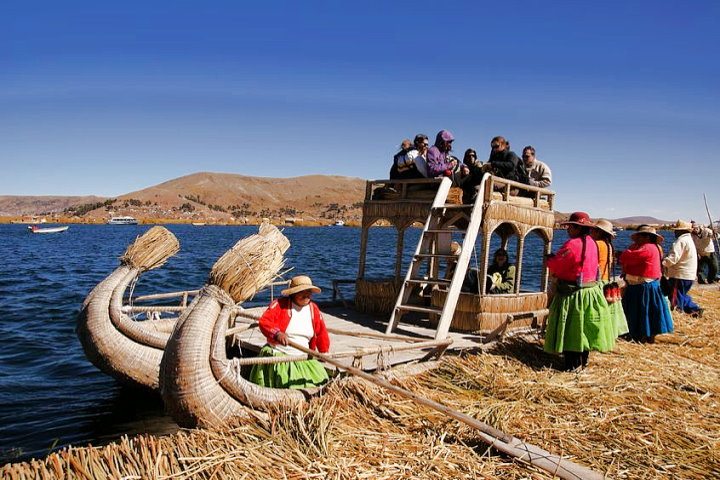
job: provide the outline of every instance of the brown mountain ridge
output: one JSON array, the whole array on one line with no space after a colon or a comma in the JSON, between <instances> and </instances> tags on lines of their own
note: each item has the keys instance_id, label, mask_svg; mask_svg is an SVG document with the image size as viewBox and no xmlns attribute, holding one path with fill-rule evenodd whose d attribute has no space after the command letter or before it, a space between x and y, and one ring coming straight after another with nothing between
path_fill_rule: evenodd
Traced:
<instances>
[{"instance_id":1,"label":"brown mountain ridge","mask_svg":"<svg viewBox=\"0 0 720 480\"><path fill-rule=\"evenodd\" d=\"M358 225L361 220L361 207L365 190L365 180L359 178L327 175L313 175L285 178L257 177L226 173L199 172L167 181L160 184L112 198L96 196L71 197L55 196L0 196L0 217L13 218L36 216L54 217L58 221L102 222L113 216L130 215L148 223L167 221L223 223L257 223L264 217L276 223L283 223L291 219L296 223L309 225L334 223L335 219ZM622 226L641 223L664 224L668 222L650 217L627 217L612 220L614 224ZM556 222L567 220L568 213L556 212Z\"/></svg>"},{"instance_id":2,"label":"brown mountain ridge","mask_svg":"<svg viewBox=\"0 0 720 480\"><path fill-rule=\"evenodd\" d=\"M301 223L314 224L331 223L338 219L358 223L361 216L361 206L365 190L365 179L340 176L314 175L286 178L255 177L236 174L200 172L170 180L154 186L125 194L113 199L102 197L74 197L77 201L69 201L67 197L0 197L0 211L4 216L21 215L42 215L53 214L60 217L79 216L81 221L102 222L113 216L128 215L150 222L163 220L232 223L256 222L263 218L281 222L292 218Z\"/></svg>"}]
</instances>

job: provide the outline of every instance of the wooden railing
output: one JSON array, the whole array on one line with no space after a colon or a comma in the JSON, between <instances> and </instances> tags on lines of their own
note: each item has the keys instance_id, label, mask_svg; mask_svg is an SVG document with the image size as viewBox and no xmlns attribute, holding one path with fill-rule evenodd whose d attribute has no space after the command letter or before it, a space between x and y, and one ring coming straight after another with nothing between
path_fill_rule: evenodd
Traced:
<instances>
[{"instance_id":1,"label":"wooden railing","mask_svg":"<svg viewBox=\"0 0 720 480\"><path fill-rule=\"evenodd\" d=\"M555 193L551 190L544 188L529 185L491 175L486 183L485 194L486 202L491 199L493 193L500 193L502 197L502 201L512 201L511 197L527 198L533 201L531 206L545 210L553 211Z\"/></svg>"},{"instance_id":2,"label":"wooden railing","mask_svg":"<svg viewBox=\"0 0 720 480\"><path fill-rule=\"evenodd\" d=\"M412 198L413 187L423 188L429 190L437 190L442 178L424 178L422 179L394 180L368 180L366 183L365 202L374 201L387 201L389 200L380 200L373 198L375 191L384 188L393 188L398 194L398 198L389 201L410 201L416 202L421 201L425 201L432 204L433 198Z\"/></svg>"}]
</instances>

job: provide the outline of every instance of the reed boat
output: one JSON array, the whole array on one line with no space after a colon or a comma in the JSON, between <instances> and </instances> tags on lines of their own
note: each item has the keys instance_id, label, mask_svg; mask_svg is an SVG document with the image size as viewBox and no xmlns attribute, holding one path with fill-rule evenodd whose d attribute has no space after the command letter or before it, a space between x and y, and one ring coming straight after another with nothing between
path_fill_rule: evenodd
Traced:
<instances>
[{"instance_id":1,"label":"reed boat","mask_svg":"<svg viewBox=\"0 0 720 480\"><path fill-rule=\"evenodd\" d=\"M137 238L128 248L120 260L120 265L90 292L83 303L77 322L77 333L87 358L103 372L127 384L157 389L159 385L158 373L164 347L175 324L176 318L160 319L151 314L143 321L130 317L124 308L123 301L129 285L133 284L143 272L160 267L179 250L179 243L173 234L163 227L156 226ZM153 313L151 307L146 313Z\"/></svg>"}]
</instances>

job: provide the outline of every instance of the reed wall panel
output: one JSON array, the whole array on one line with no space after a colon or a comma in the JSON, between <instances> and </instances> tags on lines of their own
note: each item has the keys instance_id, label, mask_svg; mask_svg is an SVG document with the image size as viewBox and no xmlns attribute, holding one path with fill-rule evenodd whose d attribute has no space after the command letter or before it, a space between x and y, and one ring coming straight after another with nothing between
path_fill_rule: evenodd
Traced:
<instances>
[{"instance_id":1,"label":"reed wall panel","mask_svg":"<svg viewBox=\"0 0 720 480\"><path fill-rule=\"evenodd\" d=\"M468 332L490 332L506 320L508 314L517 314L537 311L547 308L547 294L540 292L531 294L509 295L486 295L482 296L465 293L460 294L451 326L453 330ZM433 290L431 300L433 307L440 307L444 305L447 291L443 290ZM516 320L509 326L508 330L528 327L533 319ZM437 325L438 317L431 318L432 325Z\"/></svg>"},{"instance_id":2,"label":"reed wall panel","mask_svg":"<svg viewBox=\"0 0 720 480\"><path fill-rule=\"evenodd\" d=\"M362 313L366 313L379 315L383 315L391 313L395 305L400 289L400 283L392 279L358 279L356 282L356 292L355 299L356 309Z\"/></svg>"}]
</instances>

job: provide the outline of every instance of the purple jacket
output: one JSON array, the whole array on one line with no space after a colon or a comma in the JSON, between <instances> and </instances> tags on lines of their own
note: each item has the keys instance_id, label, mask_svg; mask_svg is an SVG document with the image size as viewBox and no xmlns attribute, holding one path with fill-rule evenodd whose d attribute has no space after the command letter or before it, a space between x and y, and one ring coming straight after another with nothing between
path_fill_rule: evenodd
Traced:
<instances>
[{"instance_id":1,"label":"purple jacket","mask_svg":"<svg viewBox=\"0 0 720 480\"><path fill-rule=\"evenodd\" d=\"M450 131L442 130L436 136L435 144L428 149L427 157L428 177L432 178L445 175L445 171L452 169L452 165L448 160L449 151L444 153L441 149L444 145L446 140L449 141L454 139Z\"/></svg>"}]
</instances>

